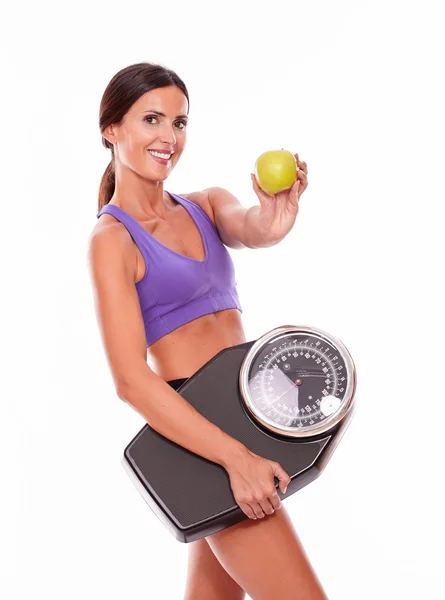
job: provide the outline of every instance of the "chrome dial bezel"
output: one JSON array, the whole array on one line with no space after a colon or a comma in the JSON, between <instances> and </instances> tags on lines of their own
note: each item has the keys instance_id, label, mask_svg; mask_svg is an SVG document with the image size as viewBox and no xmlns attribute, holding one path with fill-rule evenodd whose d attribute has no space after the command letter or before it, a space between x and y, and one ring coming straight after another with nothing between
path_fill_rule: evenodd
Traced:
<instances>
[{"instance_id":1,"label":"chrome dial bezel","mask_svg":"<svg viewBox=\"0 0 445 600\"><path fill-rule=\"evenodd\" d=\"M239 387L244 404L254 419L260 423L271 432L292 438L304 438L316 436L330 431L342 421L351 409L355 398L356 380L356 370L352 357L343 343L336 337L318 328L304 325L284 325L273 329L261 336L252 346L247 353L240 368L239 379ZM318 423L301 429L277 424L269 419L259 411L250 394L248 376L252 363L263 348L272 340L288 336L290 334L308 334L322 338L336 349L344 362L347 374L347 385L342 403L322 424Z\"/></svg>"}]
</instances>

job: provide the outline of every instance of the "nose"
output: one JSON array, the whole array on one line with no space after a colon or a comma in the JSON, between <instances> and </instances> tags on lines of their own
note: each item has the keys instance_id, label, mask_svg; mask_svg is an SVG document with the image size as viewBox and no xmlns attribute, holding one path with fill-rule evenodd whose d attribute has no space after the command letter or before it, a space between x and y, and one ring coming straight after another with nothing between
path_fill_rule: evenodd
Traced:
<instances>
[{"instance_id":1,"label":"nose","mask_svg":"<svg viewBox=\"0 0 445 600\"><path fill-rule=\"evenodd\" d=\"M167 144L170 146L174 146L176 143L176 136L173 127L173 125L167 124L166 123L162 130L161 134L160 139L163 143Z\"/></svg>"}]
</instances>

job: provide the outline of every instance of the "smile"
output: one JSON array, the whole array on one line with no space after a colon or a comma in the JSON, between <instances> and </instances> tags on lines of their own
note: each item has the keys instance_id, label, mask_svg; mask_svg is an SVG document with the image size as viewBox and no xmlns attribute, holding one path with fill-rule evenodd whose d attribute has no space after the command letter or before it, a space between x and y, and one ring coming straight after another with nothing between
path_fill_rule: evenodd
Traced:
<instances>
[{"instance_id":1,"label":"smile","mask_svg":"<svg viewBox=\"0 0 445 600\"><path fill-rule=\"evenodd\" d=\"M149 150L148 152L152 155L156 157L160 158L164 160L168 160L171 158L172 154L168 153L163 153L155 151Z\"/></svg>"}]
</instances>

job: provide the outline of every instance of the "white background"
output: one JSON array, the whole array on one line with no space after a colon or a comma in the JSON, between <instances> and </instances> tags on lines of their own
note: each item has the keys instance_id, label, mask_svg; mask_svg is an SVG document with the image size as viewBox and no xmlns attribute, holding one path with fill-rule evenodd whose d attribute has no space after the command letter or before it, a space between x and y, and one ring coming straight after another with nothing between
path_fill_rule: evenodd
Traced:
<instances>
[{"instance_id":1,"label":"white background","mask_svg":"<svg viewBox=\"0 0 445 600\"><path fill-rule=\"evenodd\" d=\"M180 194L216 185L230 189L246 207L258 203L249 175L260 152L286 147L308 163L310 185L302 197L295 228L276 248L232 250L248 341L281 324L306 324L324 329L344 341L357 364L357 413L322 477L284 502L330 600L445 598L443 566L443 420L445 416L443 382L443 221L445 145L443 74L444 37L438 2L386 1L166 2L82 3L25 2L1 12L1 237L2 281L1 318L2 374L0 445L2 483L0 521L0 597L7 599L77 599L183 598L188 548L173 538L141 498L120 464L121 452L145 422L116 395L99 337L86 261L87 241L96 220L98 186L111 154L101 145L98 121L100 99L110 79L121 68L140 61L158 62L176 71L188 86L191 102L187 149L164 188Z\"/></svg>"}]
</instances>

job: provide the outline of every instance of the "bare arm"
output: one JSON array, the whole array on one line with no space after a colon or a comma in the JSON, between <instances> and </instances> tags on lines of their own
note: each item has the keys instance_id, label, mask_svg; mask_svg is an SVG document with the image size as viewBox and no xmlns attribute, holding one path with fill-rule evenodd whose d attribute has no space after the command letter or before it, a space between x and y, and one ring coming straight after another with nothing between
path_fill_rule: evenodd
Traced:
<instances>
[{"instance_id":1,"label":"bare arm","mask_svg":"<svg viewBox=\"0 0 445 600\"><path fill-rule=\"evenodd\" d=\"M122 388L119 393L120 398L132 406L156 431L177 444L211 461L226 467L233 462L245 447L203 416L161 378L151 372L141 371L127 388Z\"/></svg>"},{"instance_id":2,"label":"bare arm","mask_svg":"<svg viewBox=\"0 0 445 600\"><path fill-rule=\"evenodd\" d=\"M209 421L195 409L148 366L144 326L135 284L136 261L133 243L128 233L116 224L111 224L104 229L92 234L89 242L88 257L90 275L93 287L95 308L102 341L119 398L132 406L152 428L175 443L225 468L245 450L245 446Z\"/></svg>"},{"instance_id":3,"label":"bare arm","mask_svg":"<svg viewBox=\"0 0 445 600\"><path fill-rule=\"evenodd\" d=\"M206 190L208 200L212 209L217 229L220 237L225 245L235 249L247 247L252 249L269 247L274 245L279 242L270 240L262 233L258 223L258 216L262 208L260 205L254 205L246 209L235 196L226 189L219 187L211 187Z\"/></svg>"}]
</instances>

